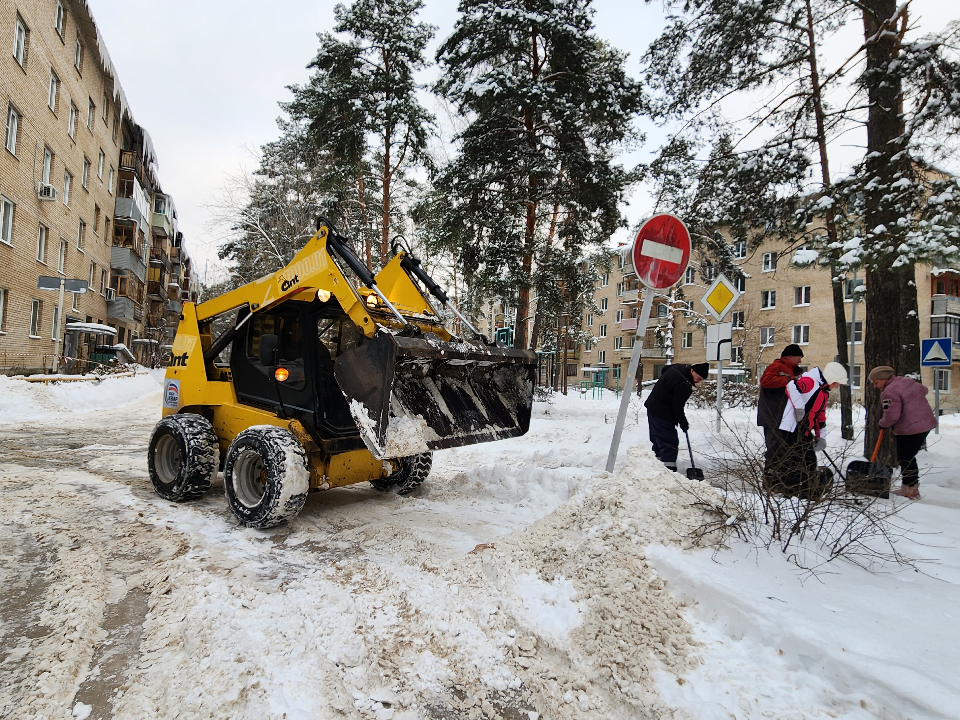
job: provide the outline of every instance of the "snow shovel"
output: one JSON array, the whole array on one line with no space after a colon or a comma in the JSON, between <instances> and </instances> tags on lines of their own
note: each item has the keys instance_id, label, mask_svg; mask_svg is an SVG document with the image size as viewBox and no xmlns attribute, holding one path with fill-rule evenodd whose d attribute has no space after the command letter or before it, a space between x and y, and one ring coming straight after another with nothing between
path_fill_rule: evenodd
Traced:
<instances>
[{"instance_id":1,"label":"snow shovel","mask_svg":"<svg viewBox=\"0 0 960 720\"><path fill-rule=\"evenodd\" d=\"M884 433L882 428L870 461L851 461L847 467L847 474L845 480L845 488L852 493L877 497L888 500L892 476L892 468L882 463L876 462L877 457Z\"/></svg>"},{"instance_id":2,"label":"snow shovel","mask_svg":"<svg viewBox=\"0 0 960 720\"><path fill-rule=\"evenodd\" d=\"M688 432L684 431L688 447L688 451L690 459L691 465L686 472L688 479L700 481L704 481L704 474L702 469L696 467L693 459L691 443L690 442Z\"/></svg>"}]
</instances>

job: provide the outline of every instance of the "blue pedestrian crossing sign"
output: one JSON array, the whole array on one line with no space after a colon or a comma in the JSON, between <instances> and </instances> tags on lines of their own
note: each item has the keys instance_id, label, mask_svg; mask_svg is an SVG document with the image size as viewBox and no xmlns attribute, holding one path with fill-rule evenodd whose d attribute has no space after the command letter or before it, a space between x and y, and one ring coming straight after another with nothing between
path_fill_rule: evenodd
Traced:
<instances>
[{"instance_id":1,"label":"blue pedestrian crossing sign","mask_svg":"<svg viewBox=\"0 0 960 720\"><path fill-rule=\"evenodd\" d=\"M921 365L924 367L943 367L952 365L952 338L940 338L922 339L921 344Z\"/></svg>"}]
</instances>

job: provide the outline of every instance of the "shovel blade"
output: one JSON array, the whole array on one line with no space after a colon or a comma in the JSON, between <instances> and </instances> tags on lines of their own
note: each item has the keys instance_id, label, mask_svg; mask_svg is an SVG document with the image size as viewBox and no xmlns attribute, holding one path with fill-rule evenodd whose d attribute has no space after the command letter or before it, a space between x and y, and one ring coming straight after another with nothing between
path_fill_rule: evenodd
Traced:
<instances>
[{"instance_id":1,"label":"shovel blade","mask_svg":"<svg viewBox=\"0 0 960 720\"><path fill-rule=\"evenodd\" d=\"M703 470L699 468L695 468L691 467L686 470L686 474L689 479L699 481L704 481L704 475Z\"/></svg>"},{"instance_id":2,"label":"shovel blade","mask_svg":"<svg viewBox=\"0 0 960 720\"><path fill-rule=\"evenodd\" d=\"M536 371L536 355L529 351L467 343L446 343L430 332L418 337L406 337L380 331L371 339L336 359L335 375L367 447L377 459L403 457L429 451L497 440L523 435L529 428Z\"/></svg>"}]
</instances>

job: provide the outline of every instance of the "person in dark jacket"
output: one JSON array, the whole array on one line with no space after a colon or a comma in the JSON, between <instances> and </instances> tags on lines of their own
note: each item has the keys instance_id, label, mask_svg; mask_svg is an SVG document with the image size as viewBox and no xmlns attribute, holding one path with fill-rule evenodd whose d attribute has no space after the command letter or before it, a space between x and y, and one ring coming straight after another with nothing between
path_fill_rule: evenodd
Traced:
<instances>
[{"instance_id":1,"label":"person in dark jacket","mask_svg":"<svg viewBox=\"0 0 960 720\"><path fill-rule=\"evenodd\" d=\"M685 404L692 393L694 386L702 381L709 373L709 366L706 362L690 366L679 363L665 367L644 404L647 410L648 428L654 454L669 470L676 471L679 448L679 438L676 428L678 424L682 431L687 432L690 427L684 411Z\"/></svg>"},{"instance_id":2,"label":"person in dark jacket","mask_svg":"<svg viewBox=\"0 0 960 720\"><path fill-rule=\"evenodd\" d=\"M765 459L764 476L768 486L779 482L786 470L781 466L790 456L791 434L779 429L788 398L786 392L787 385L801 375L799 367L804 353L796 343L785 346L779 359L768 365L760 379L760 391L758 409L757 425L763 427L765 443Z\"/></svg>"}]
</instances>

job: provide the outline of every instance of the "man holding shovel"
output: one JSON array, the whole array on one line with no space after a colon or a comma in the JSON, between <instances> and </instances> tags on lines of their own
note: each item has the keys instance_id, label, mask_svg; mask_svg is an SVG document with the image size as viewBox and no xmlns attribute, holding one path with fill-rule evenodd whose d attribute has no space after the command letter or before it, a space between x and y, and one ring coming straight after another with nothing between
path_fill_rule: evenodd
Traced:
<instances>
[{"instance_id":1,"label":"man holding shovel","mask_svg":"<svg viewBox=\"0 0 960 720\"><path fill-rule=\"evenodd\" d=\"M884 412L879 424L882 429L890 428L895 435L898 457L902 475L902 483L900 488L891 492L910 499L919 499L919 470L916 457L923 446L928 434L936 425L936 419L926 397L930 389L907 377L895 376L895 370L889 366L879 366L871 370L868 377L876 389L881 390L881 400Z\"/></svg>"},{"instance_id":2,"label":"man holding shovel","mask_svg":"<svg viewBox=\"0 0 960 720\"><path fill-rule=\"evenodd\" d=\"M695 385L703 381L709 372L709 363L701 363L690 366L682 364L676 364L666 367L644 404L647 410L649 434L653 452L668 469L676 472L679 449L679 439L676 426L686 433L690 427L685 415L684 407L692 392Z\"/></svg>"}]
</instances>

